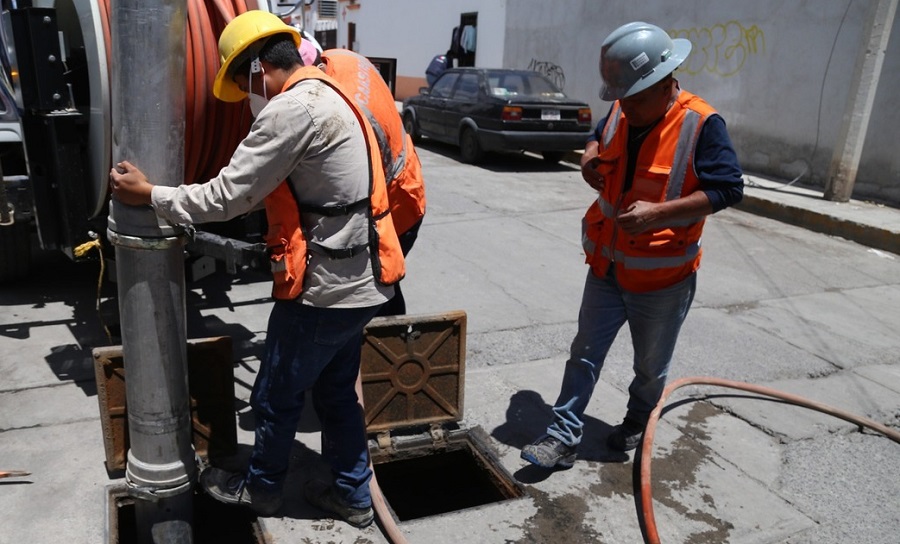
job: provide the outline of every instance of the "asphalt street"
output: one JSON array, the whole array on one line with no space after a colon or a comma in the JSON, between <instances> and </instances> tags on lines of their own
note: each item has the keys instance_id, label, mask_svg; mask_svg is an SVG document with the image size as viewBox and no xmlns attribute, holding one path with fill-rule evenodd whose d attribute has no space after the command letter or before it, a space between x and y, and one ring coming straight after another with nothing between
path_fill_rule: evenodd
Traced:
<instances>
[{"instance_id":1,"label":"asphalt street","mask_svg":"<svg viewBox=\"0 0 900 544\"><path fill-rule=\"evenodd\" d=\"M580 246L580 219L594 195L571 164L550 165L529 155L498 155L477 166L460 164L454 148L428 142L420 147L429 208L402 282L410 315L432 315L458 310L466 312L464 413L460 426L484 436L489 450L524 493L522 497L405 521L399 526L411 543L642 543L634 455L616 455L604 446L607 433L623 417L631 373L630 337L625 327L611 350L586 417L585 440L570 471L542 471L519 460L519 449L540 434L548 421L575 326L586 268ZM856 242L836 228L827 234L766 216L764 204L749 211L732 208L707 219L697 294L679 341L670 378L709 376L762 385L824 403L899 429L900 421L900 255ZM719 388L691 387L679 390L668 403L653 443L653 501L660 540L665 543L828 544L897 542L900 523L900 444L846 421L754 395ZM0 479L0 544L110 542L108 490L122 484L122 474L106 471L92 349L110 344L102 325L116 323L114 286L107 282L97 300L98 262L74 263L53 253L38 253L34 273L21 283L0 288L0 470L25 470L30 476ZM270 285L264 273L246 272L233 276L219 273L188 285L188 338L230 335L234 345L235 417L240 447L232 462L241 465L252 442L252 418L247 403L265 335ZM314 413L308 413L298 430L283 512L261 521L268 542L386 543L377 525L361 530L322 517L303 500L303 481L324 474ZM753 189L789 217L821 204L813 198L786 205L795 196ZM847 225L870 221L876 205L842 207ZM437 501L444 491L437 485L425 489L419 501ZM896 223L899 211L879 206L877 213Z\"/></svg>"}]
</instances>

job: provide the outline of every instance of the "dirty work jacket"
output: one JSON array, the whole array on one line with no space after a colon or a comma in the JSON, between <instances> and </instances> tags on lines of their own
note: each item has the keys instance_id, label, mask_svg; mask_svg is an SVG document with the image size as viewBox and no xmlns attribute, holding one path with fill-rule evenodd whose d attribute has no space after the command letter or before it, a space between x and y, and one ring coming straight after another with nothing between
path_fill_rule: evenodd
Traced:
<instances>
[{"instance_id":1,"label":"dirty work jacket","mask_svg":"<svg viewBox=\"0 0 900 544\"><path fill-rule=\"evenodd\" d=\"M700 131L705 120L716 111L699 97L682 90L664 117L648 134L640 149L631 188L624 193L628 126L619 103L615 103L598 142L599 146L600 170L606 180L604 189L588 210L583 221L583 246L587 262L598 277L606 276L609 266L615 266L616 280L623 289L634 292L647 292L668 287L686 278L699 268L702 253L700 239L705 219L701 217L673 221L633 236L617 228L616 216L637 200L656 203L674 200L699 190L699 181L693 167L693 156Z\"/></svg>"},{"instance_id":2,"label":"dirty work jacket","mask_svg":"<svg viewBox=\"0 0 900 544\"><path fill-rule=\"evenodd\" d=\"M405 273L403 256L390 214L383 172L379 167L380 159L374 134L369 123L338 83L316 67L303 67L295 72L284 84L283 93L302 80L318 79L332 87L350 106L363 128L368 152L369 195L362 200L329 206L313 206L302 203L294 191L293 182L286 180L264 199L269 228L266 240L274 279L273 298L292 301L301 295L309 251L325 254L332 259L345 259L353 257L366 250L370 251L372 270L377 282L388 286L399 281ZM301 214L317 214L323 216L350 215L364 210L369 220L369 239L367 244L341 248L328 248L314 242L308 242L302 228Z\"/></svg>"},{"instance_id":3,"label":"dirty work jacket","mask_svg":"<svg viewBox=\"0 0 900 544\"><path fill-rule=\"evenodd\" d=\"M346 49L330 49L321 54L325 65L325 73L335 79L354 100L371 124L378 142L381 154L393 222L398 234L404 234L424 216L426 204L425 192L420 162L411 139L404 129L391 91L376 68L363 56Z\"/></svg>"}]
</instances>

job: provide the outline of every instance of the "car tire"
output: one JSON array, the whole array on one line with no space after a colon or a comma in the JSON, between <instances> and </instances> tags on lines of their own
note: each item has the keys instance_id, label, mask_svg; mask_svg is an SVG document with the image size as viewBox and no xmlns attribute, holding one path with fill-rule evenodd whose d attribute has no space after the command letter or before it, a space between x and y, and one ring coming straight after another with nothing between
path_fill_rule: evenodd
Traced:
<instances>
[{"instance_id":1,"label":"car tire","mask_svg":"<svg viewBox=\"0 0 900 544\"><path fill-rule=\"evenodd\" d=\"M21 279L28 275L31 265L30 224L19 222L6 226L0 226L0 284Z\"/></svg>"},{"instance_id":2,"label":"car tire","mask_svg":"<svg viewBox=\"0 0 900 544\"><path fill-rule=\"evenodd\" d=\"M421 139L421 135L419 131L413 114L409 112L406 112L403 117L403 126L405 131L411 138L414 144L419 143Z\"/></svg>"},{"instance_id":3,"label":"car tire","mask_svg":"<svg viewBox=\"0 0 900 544\"><path fill-rule=\"evenodd\" d=\"M546 163L553 164L559 163L565 156L565 152L561 151L543 151L542 154L543 159Z\"/></svg>"},{"instance_id":4,"label":"car tire","mask_svg":"<svg viewBox=\"0 0 900 544\"><path fill-rule=\"evenodd\" d=\"M484 156L484 152L478 140L478 136L475 130L469 128L465 128L461 131L459 142L461 158L464 163L473 164L481 160Z\"/></svg>"}]
</instances>

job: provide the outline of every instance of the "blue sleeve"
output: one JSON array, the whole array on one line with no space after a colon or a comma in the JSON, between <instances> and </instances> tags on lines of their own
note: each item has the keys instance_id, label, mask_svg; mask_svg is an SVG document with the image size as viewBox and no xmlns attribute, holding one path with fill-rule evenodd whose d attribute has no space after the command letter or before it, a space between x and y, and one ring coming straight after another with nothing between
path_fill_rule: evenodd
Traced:
<instances>
[{"instance_id":1,"label":"blue sleeve","mask_svg":"<svg viewBox=\"0 0 900 544\"><path fill-rule=\"evenodd\" d=\"M608 118L612 111L613 103L610 108L606 115L597 123L594 129L590 134L586 142L599 141L604 127L606 124Z\"/></svg>"},{"instance_id":2,"label":"blue sleeve","mask_svg":"<svg viewBox=\"0 0 900 544\"><path fill-rule=\"evenodd\" d=\"M727 131L724 119L717 113L708 118L701 130L694 156L694 166L700 182L700 189L708 196L714 213L736 204L742 200L743 194L743 184L742 171Z\"/></svg>"}]
</instances>

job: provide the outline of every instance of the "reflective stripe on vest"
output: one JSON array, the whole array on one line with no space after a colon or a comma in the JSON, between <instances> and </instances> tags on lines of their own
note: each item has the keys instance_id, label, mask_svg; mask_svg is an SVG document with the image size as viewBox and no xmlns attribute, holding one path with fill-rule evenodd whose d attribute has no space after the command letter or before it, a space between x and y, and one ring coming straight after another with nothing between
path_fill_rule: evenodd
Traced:
<instances>
[{"instance_id":1,"label":"reflective stripe on vest","mask_svg":"<svg viewBox=\"0 0 900 544\"><path fill-rule=\"evenodd\" d=\"M640 257L630 256L619 250L615 250L615 262L621 264L626 268L638 270L652 270L662 268L670 268L683 265L693 260L699 253L701 245L699 240L685 248L685 254L671 257ZM609 249L605 246L601 249L604 257L609 258Z\"/></svg>"},{"instance_id":2,"label":"reflective stripe on vest","mask_svg":"<svg viewBox=\"0 0 900 544\"><path fill-rule=\"evenodd\" d=\"M607 124L604 128L602 135L603 144L604 148L608 147L612 139L618 128L620 117L621 107L618 101L616 101L609 115Z\"/></svg>"},{"instance_id":3,"label":"reflective stripe on vest","mask_svg":"<svg viewBox=\"0 0 900 544\"><path fill-rule=\"evenodd\" d=\"M586 217L582 219L582 246L587 256L593 255L596 251L596 244L593 239L590 238L589 233L587 226L587 219Z\"/></svg>"},{"instance_id":4,"label":"reflective stripe on vest","mask_svg":"<svg viewBox=\"0 0 900 544\"><path fill-rule=\"evenodd\" d=\"M689 159L692 155L698 133L697 129L701 118L700 114L691 110L687 110L681 129L672 165L668 188L665 201L669 201L674 200L680 197L683 187Z\"/></svg>"}]
</instances>

